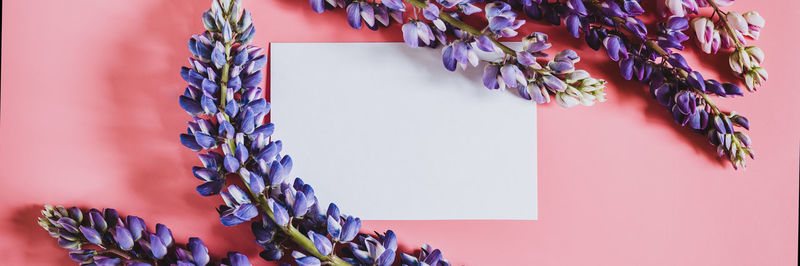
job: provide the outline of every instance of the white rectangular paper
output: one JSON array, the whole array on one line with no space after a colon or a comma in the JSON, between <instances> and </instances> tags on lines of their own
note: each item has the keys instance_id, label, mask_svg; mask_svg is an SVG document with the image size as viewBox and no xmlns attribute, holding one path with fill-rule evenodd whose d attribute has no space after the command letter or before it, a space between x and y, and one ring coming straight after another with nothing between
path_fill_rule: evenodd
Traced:
<instances>
[{"instance_id":1,"label":"white rectangular paper","mask_svg":"<svg viewBox=\"0 0 800 266\"><path fill-rule=\"evenodd\" d=\"M276 124L275 138L283 140L284 153L292 156L294 164L292 177L298 176L313 185L323 211L334 201L343 212L371 220L510 219L536 220L537 216L537 154L536 105L508 92L487 90L481 83L482 66L464 71L450 72L442 68L440 49L411 48L402 43L272 43L271 48L271 121Z\"/></svg>"}]
</instances>

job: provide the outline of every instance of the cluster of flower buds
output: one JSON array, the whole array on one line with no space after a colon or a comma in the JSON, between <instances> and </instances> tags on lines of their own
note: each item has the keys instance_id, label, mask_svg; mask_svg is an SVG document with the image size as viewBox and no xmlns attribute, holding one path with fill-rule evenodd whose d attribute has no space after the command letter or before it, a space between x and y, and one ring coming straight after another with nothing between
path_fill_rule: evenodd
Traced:
<instances>
[{"instance_id":1,"label":"cluster of flower buds","mask_svg":"<svg viewBox=\"0 0 800 266\"><path fill-rule=\"evenodd\" d=\"M251 265L247 257L235 252L229 252L228 257L220 262L212 261L205 244L198 238L190 238L185 247L180 246L174 242L171 230L162 224L157 224L155 233L148 231L144 220L135 216L120 217L115 209L104 209L102 212L93 208L87 212L75 207L68 208L46 205L39 220L39 224L54 237L58 239L58 244L62 247L70 250L70 257L82 265L129 265L133 266L158 265L218 265L247 266Z\"/></svg>"},{"instance_id":2,"label":"cluster of flower buds","mask_svg":"<svg viewBox=\"0 0 800 266\"><path fill-rule=\"evenodd\" d=\"M569 50L562 52L570 54L573 58L558 57L543 65L538 62L539 58L547 57L545 50L550 47L545 34L533 33L523 39L524 47L520 50L515 50L498 42L499 39L513 37L519 34L518 30L526 21L518 17L510 4L500 1L487 3L483 9L476 6L474 0L438 0L434 1L412 0L394 0L381 3L401 15L406 9L405 3L411 4L415 16L402 25L402 32L405 43L412 47L427 47L434 48L442 46L442 63L447 70L465 69L469 66L475 67L482 63L486 65L483 76L483 84L489 89L513 89L522 97L537 103L549 103L551 95L555 95L559 104L565 107L572 107L579 103L588 106L605 100L604 81L589 77L587 71L579 71L573 74L574 64L579 60L574 51ZM311 8L320 13L324 10L347 6L348 21L351 26L361 23L360 20L369 21L369 12L351 12L350 8L355 2L338 4L332 3L325 4L322 0L311 0ZM487 23L478 30L461 20L460 17L476 13L484 11Z\"/></svg>"},{"instance_id":3,"label":"cluster of flower buds","mask_svg":"<svg viewBox=\"0 0 800 266\"><path fill-rule=\"evenodd\" d=\"M401 0L387 0L380 3L375 2L346 0L309 0L312 10L318 13L322 13L326 10L332 10L338 8L342 8L346 9L347 19L349 24L352 28L359 29L365 24L370 30L377 30L381 27L389 27L393 19L398 23L402 23L405 7Z\"/></svg>"},{"instance_id":4,"label":"cluster of flower buds","mask_svg":"<svg viewBox=\"0 0 800 266\"><path fill-rule=\"evenodd\" d=\"M623 1L569 0L563 2L507 0L515 7L525 11L528 16L535 19L543 19L557 26L564 21L570 34L577 37L582 32L589 47L596 50L604 47L610 60L618 61L622 78L637 80L649 86L653 96L671 112L675 121L699 133L708 135L710 143L717 147L720 156L726 156L736 168L745 166L745 157L753 157L750 140L744 133L735 131L733 125L749 129L746 118L733 112L721 111L711 100L710 95L725 97L742 96L742 90L734 84L704 79L700 73L693 70L677 50L683 50L683 42L690 38L684 33L689 27L688 14L696 14L700 6L723 6L720 0L698 1L692 0L660 1L662 14L670 15L657 25L656 38L648 37L646 27L636 16L643 14L640 4L634 0ZM756 47L742 47L736 49L730 60L732 69L745 76L748 87L754 87L766 78L766 73L759 65L763 59L763 53ZM725 42L714 35L714 31L705 30L697 35L710 41ZM760 26L755 25L752 31L757 32ZM757 20L751 12L751 19ZM712 44L708 49L715 49ZM726 5L733 1L726 1Z\"/></svg>"},{"instance_id":5,"label":"cluster of flower buds","mask_svg":"<svg viewBox=\"0 0 800 266\"><path fill-rule=\"evenodd\" d=\"M204 23L207 32L192 37L189 42L190 66L182 68L181 75L189 84L178 103L192 116L187 133L180 135L181 142L190 149L200 152L199 156L202 166L193 167L193 174L203 182L196 189L203 196L220 195L225 203L217 208L222 225L231 226L249 222L257 244L263 248L259 255L266 260L279 260L289 253L299 265L346 265L350 264L389 265L394 261L397 251L395 234L390 231L375 237L359 233L362 221L357 217L341 214L337 206L332 203L325 211L319 204L312 187L298 178L291 179L290 174L293 164L291 157L281 154L283 143L271 137L275 129L273 124L263 122L271 107L263 96L263 90L258 87L263 78L262 69L267 63L262 49L248 43L253 36L241 37L254 31L249 13L238 8L240 0L213 0L212 7L204 16L204 21L209 17L214 19ZM395 2L385 1L381 4L341 1L312 1L312 7L319 12L326 8L343 7L347 9L350 24L357 28L364 22L372 29L373 18L379 21L387 9L398 11L403 10ZM228 183L227 179L235 176L241 179L242 186Z\"/></svg>"},{"instance_id":6,"label":"cluster of flower buds","mask_svg":"<svg viewBox=\"0 0 800 266\"><path fill-rule=\"evenodd\" d=\"M701 51L708 54L715 54L719 51L732 49L730 56L731 68L734 73L745 80L746 87L752 91L759 87L768 77L766 70L760 66L763 59L763 53L758 52L757 60L749 60L744 55L747 50L759 49L755 46L747 46L747 38L758 39L761 30L765 24L764 18L754 11L749 11L743 14L733 11L724 12L721 8L733 5L734 0L657 0L660 15L669 19L678 18L690 19L696 42ZM704 7L712 7L713 11L711 16L699 16L699 10ZM677 47L670 47L681 49Z\"/></svg>"}]
</instances>

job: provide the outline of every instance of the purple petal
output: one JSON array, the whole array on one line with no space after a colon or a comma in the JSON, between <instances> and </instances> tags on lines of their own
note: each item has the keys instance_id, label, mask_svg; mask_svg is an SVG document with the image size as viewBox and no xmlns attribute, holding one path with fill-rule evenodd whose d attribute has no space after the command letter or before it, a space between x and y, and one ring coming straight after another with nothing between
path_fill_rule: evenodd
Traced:
<instances>
[{"instance_id":1,"label":"purple petal","mask_svg":"<svg viewBox=\"0 0 800 266\"><path fill-rule=\"evenodd\" d=\"M341 239L339 239L343 242L349 242L353 240L359 231L361 226L361 222L360 218L356 218L349 216L345 222L342 228Z\"/></svg>"},{"instance_id":2,"label":"purple petal","mask_svg":"<svg viewBox=\"0 0 800 266\"><path fill-rule=\"evenodd\" d=\"M210 95L214 95L219 91L219 87L217 84L207 78L202 80L201 88L203 89L204 93L205 94Z\"/></svg>"},{"instance_id":3,"label":"purple petal","mask_svg":"<svg viewBox=\"0 0 800 266\"><path fill-rule=\"evenodd\" d=\"M438 249L436 249L426 256L426 257L423 261L423 262L428 264L429 265L435 265L442 259L442 255L440 250Z\"/></svg>"},{"instance_id":4,"label":"purple petal","mask_svg":"<svg viewBox=\"0 0 800 266\"><path fill-rule=\"evenodd\" d=\"M559 60L555 60L548 63L548 67L552 70L557 74L563 74L568 73L574 71L574 65L571 60L566 59L563 59Z\"/></svg>"},{"instance_id":5,"label":"purple petal","mask_svg":"<svg viewBox=\"0 0 800 266\"><path fill-rule=\"evenodd\" d=\"M167 253L167 248L165 243L163 243L162 239L159 237L151 233L150 238L150 246L151 254L152 254L154 258L159 259L163 258Z\"/></svg>"},{"instance_id":6,"label":"purple petal","mask_svg":"<svg viewBox=\"0 0 800 266\"><path fill-rule=\"evenodd\" d=\"M723 87L727 95L729 95L742 96L743 94L742 90L737 86L733 84L729 83L725 83L724 82Z\"/></svg>"},{"instance_id":7,"label":"purple petal","mask_svg":"<svg viewBox=\"0 0 800 266\"><path fill-rule=\"evenodd\" d=\"M715 80L706 80L706 84L705 86L707 91L719 95L717 96L725 97L726 93L724 89L722 84Z\"/></svg>"},{"instance_id":8,"label":"purple petal","mask_svg":"<svg viewBox=\"0 0 800 266\"><path fill-rule=\"evenodd\" d=\"M377 258L376 263L379 266L391 266L394 261L396 254L395 250L391 249L387 249Z\"/></svg>"},{"instance_id":9,"label":"purple petal","mask_svg":"<svg viewBox=\"0 0 800 266\"><path fill-rule=\"evenodd\" d=\"M179 103L182 108L188 113L191 115L197 115L203 113L203 107L196 101L189 97L181 95L179 98Z\"/></svg>"},{"instance_id":10,"label":"purple petal","mask_svg":"<svg viewBox=\"0 0 800 266\"><path fill-rule=\"evenodd\" d=\"M357 2L353 2L348 5L346 9L347 17L348 22L351 27L355 29L360 29L362 25L361 16L361 12L359 4Z\"/></svg>"},{"instance_id":11,"label":"purple petal","mask_svg":"<svg viewBox=\"0 0 800 266\"><path fill-rule=\"evenodd\" d=\"M443 50L442 61L445 68L450 71L455 71L457 66L457 62L454 57L453 52L453 46L452 46L447 45Z\"/></svg>"},{"instance_id":12,"label":"purple petal","mask_svg":"<svg viewBox=\"0 0 800 266\"><path fill-rule=\"evenodd\" d=\"M690 106L691 102L692 97L693 98L691 94L687 92L681 92L676 95L675 99L676 105L680 111L682 113L686 115L691 114L692 106Z\"/></svg>"},{"instance_id":13,"label":"purple petal","mask_svg":"<svg viewBox=\"0 0 800 266\"><path fill-rule=\"evenodd\" d=\"M571 9L574 12L583 16L585 16L588 14L585 5L583 4L583 0L568 0L567 3L567 7Z\"/></svg>"},{"instance_id":14,"label":"purple petal","mask_svg":"<svg viewBox=\"0 0 800 266\"><path fill-rule=\"evenodd\" d=\"M620 64L620 71L623 77L627 80L631 80L633 75L633 68L634 62L633 58L628 58L620 61L619 66Z\"/></svg>"},{"instance_id":15,"label":"purple petal","mask_svg":"<svg viewBox=\"0 0 800 266\"><path fill-rule=\"evenodd\" d=\"M320 234L318 234L312 231L309 231L308 234L309 238L311 239L314 244L316 249L322 254L325 255L329 255L332 251L332 244L328 238Z\"/></svg>"},{"instance_id":16,"label":"purple petal","mask_svg":"<svg viewBox=\"0 0 800 266\"><path fill-rule=\"evenodd\" d=\"M105 232L107 228L107 223L100 212L94 209L89 211L90 224L92 228L93 228L99 232Z\"/></svg>"},{"instance_id":17,"label":"purple petal","mask_svg":"<svg viewBox=\"0 0 800 266\"><path fill-rule=\"evenodd\" d=\"M199 265L206 265L210 260L207 247L204 244L200 238L191 237L186 247L191 251L194 262Z\"/></svg>"},{"instance_id":18,"label":"purple petal","mask_svg":"<svg viewBox=\"0 0 800 266\"><path fill-rule=\"evenodd\" d=\"M225 54L225 49L221 42L216 42L213 50L211 56L212 61L214 65L217 69L221 69L223 65L227 62Z\"/></svg>"},{"instance_id":19,"label":"purple petal","mask_svg":"<svg viewBox=\"0 0 800 266\"><path fill-rule=\"evenodd\" d=\"M115 227L114 238L115 240L121 249L126 250L130 250L134 247L134 242L132 237L130 231L124 227L120 226Z\"/></svg>"},{"instance_id":20,"label":"purple petal","mask_svg":"<svg viewBox=\"0 0 800 266\"><path fill-rule=\"evenodd\" d=\"M412 47L418 47L419 45L419 40L417 28L415 23L413 22L408 22L402 26L403 37L406 44Z\"/></svg>"},{"instance_id":21,"label":"purple petal","mask_svg":"<svg viewBox=\"0 0 800 266\"><path fill-rule=\"evenodd\" d=\"M568 31L574 38L579 38L580 36L580 29L582 26L580 19L577 15L570 15L565 19L565 23ZM580 2L582 1L577 1Z\"/></svg>"},{"instance_id":22,"label":"purple petal","mask_svg":"<svg viewBox=\"0 0 800 266\"><path fill-rule=\"evenodd\" d=\"M231 266L250 266L252 265L248 259L245 255L234 252L229 252L228 255L228 259L230 262Z\"/></svg>"},{"instance_id":23,"label":"purple petal","mask_svg":"<svg viewBox=\"0 0 800 266\"><path fill-rule=\"evenodd\" d=\"M92 243L96 245L101 245L102 243L102 239L100 235L94 228L85 226L80 226L79 229L80 231L87 240Z\"/></svg>"},{"instance_id":24,"label":"purple petal","mask_svg":"<svg viewBox=\"0 0 800 266\"><path fill-rule=\"evenodd\" d=\"M235 173L239 169L240 165L239 161L233 156L229 154L227 156L226 154L224 161L224 165L227 171L231 173Z\"/></svg>"},{"instance_id":25,"label":"purple petal","mask_svg":"<svg viewBox=\"0 0 800 266\"><path fill-rule=\"evenodd\" d=\"M334 217L329 215L328 217L327 215L327 231L330 236L334 239L338 240L341 235L341 231L342 229L341 225Z\"/></svg>"},{"instance_id":26,"label":"purple petal","mask_svg":"<svg viewBox=\"0 0 800 266\"><path fill-rule=\"evenodd\" d=\"M180 142L185 146L190 149L194 151L199 151L203 149L203 147L198 144L193 135L185 134L181 134L180 137Z\"/></svg>"},{"instance_id":27,"label":"purple petal","mask_svg":"<svg viewBox=\"0 0 800 266\"><path fill-rule=\"evenodd\" d=\"M170 229L164 225L160 223L156 225L156 233L158 236L163 242L167 247L172 246L173 242L173 238L172 233Z\"/></svg>"},{"instance_id":28,"label":"purple petal","mask_svg":"<svg viewBox=\"0 0 800 266\"><path fill-rule=\"evenodd\" d=\"M543 77L542 75L542 80L545 86L549 89L556 92L562 92L566 90L567 86L567 84L563 81L556 77L552 75L544 75Z\"/></svg>"},{"instance_id":29,"label":"purple petal","mask_svg":"<svg viewBox=\"0 0 800 266\"><path fill-rule=\"evenodd\" d=\"M247 203L248 204L243 204L234 209L233 215L244 221L248 221L258 215L258 211L257 209L253 204Z\"/></svg>"},{"instance_id":30,"label":"purple petal","mask_svg":"<svg viewBox=\"0 0 800 266\"><path fill-rule=\"evenodd\" d=\"M493 52L495 48L495 46L493 42L488 37L484 35L481 35L476 38L477 46L479 49L485 52Z\"/></svg>"},{"instance_id":31,"label":"purple petal","mask_svg":"<svg viewBox=\"0 0 800 266\"><path fill-rule=\"evenodd\" d=\"M731 118L732 123L736 125L744 128L749 130L749 121L746 117L738 115L736 115Z\"/></svg>"},{"instance_id":32,"label":"purple petal","mask_svg":"<svg viewBox=\"0 0 800 266\"><path fill-rule=\"evenodd\" d=\"M319 266L321 265L321 261L318 259L314 257L306 256L307 257L297 258L295 260L299 266Z\"/></svg>"},{"instance_id":33,"label":"purple petal","mask_svg":"<svg viewBox=\"0 0 800 266\"><path fill-rule=\"evenodd\" d=\"M404 11L405 11L405 5L402 0L384 0L380 2L385 5L387 7L393 10Z\"/></svg>"},{"instance_id":34,"label":"purple petal","mask_svg":"<svg viewBox=\"0 0 800 266\"><path fill-rule=\"evenodd\" d=\"M699 72L695 71L694 71L689 74L689 75L687 79L688 84L692 87L701 91L701 92L705 92L706 88L705 86L705 82L702 76Z\"/></svg>"},{"instance_id":35,"label":"purple petal","mask_svg":"<svg viewBox=\"0 0 800 266\"><path fill-rule=\"evenodd\" d=\"M288 225L289 219L289 215L286 209L280 204L271 199L268 200L271 202L270 207L272 208L274 219L277 224L281 226L286 226L287 223Z\"/></svg>"},{"instance_id":36,"label":"purple petal","mask_svg":"<svg viewBox=\"0 0 800 266\"><path fill-rule=\"evenodd\" d=\"M323 13L325 9L324 0L310 0L309 2L311 6L312 10L318 13Z\"/></svg>"},{"instance_id":37,"label":"purple petal","mask_svg":"<svg viewBox=\"0 0 800 266\"><path fill-rule=\"evenodd\" d=\"M383 26L387 27L390 25L391 19L390 21L390 16L386 6L377 6L374 11L375 20L376 20L382 24Z\"/></svg>"},{"instance_id":38,"label":"purple petal","mask_svg":"<svg viewBox=\"0 0 800 266\"><path fill-rule=\"evenodd\" d=\"M218 173L214 170L206 168L197 167L193 167L193 173L195 177L203 181L211 181L219 179L219 177Z\"/></svg>"},{"instance_id":39,"label":"purple petal","mask_svg":"<svg viewBox=\"0 0 800 266\"><path fill-rule=\"evenodd\" d=\"M283 166L277 161L273 161L271 165L270 166L269 175L270 185L272 186L276 186L280 184L284 180L285 176L285 171L283 171Z\"/></svg>"},{"instance_id":40,"label":"purple petal","mask_svg":"<svg viewBox=\"0 0 800 266\"><path fill-rule=\"evenodd\" d=\"M526 51L518 51L517 54L517 62L523 65L527 65L528 66L536 64L536 59L533 55Z\"/></svg>"},{"instance_id":41,"label":"purple petal","mask_svg":"<svg viewBox=\"0 0 800 266\"><path fill-rule=\"evenodd\" d=\"M339 209L334 203L330 203L326 213L328 215L326 216L333 217L338 223L340 220L340 213Z\"/></svg>"},{"instance_id":42,"label":"purple petal","mask_svg":"<svg viewBox=\"0 0 800 266\"><path fill-rule=\"evenodd\" d=\"M286 173L292 172L291 171L293 164L291 157L289 155L285 155L280 161L280 162L283 167L283 171ZM299 178L295 180L300 180Z\"/></svg>"},{"instance_id":43,"label":"purple petal","mask_svg":"<svg viewBox=\"0 0 800 266\"><path fill-rule=\"evenodd\" d=\"M299 191L297 193L296 191L295 199L294 203L292 207L293 215L295 217L300 217L304 216L307 212L308 211L308 207L307 200L305 194Z\"/></svg>"},{"instance_id":44,"label":"purple petal","mask_svg":"<svg viewBox=\"0 0 800 266\"><path fill-rule=\"evenodd\" d=\"M503 80L506 84L506 86L510 87L512 88L517 87L517 78L516 80L517 71L519 71L517 67L513 65L504 65L504 66L500 68L501 75Z\"/></svg>"},{"instance_id":45,"label":"purple petal","mask_svg":"<svg viewBox=\"0 0 800 266\"><path fill-rule=\"evenodd\" d=\"M259 85L263 78L263 75L261 71L257 71L248 76L242 80L242 87L245 88L251 88L255 87Z\"/></svg>"},{"instance_id":46,"label":"purple petal","mask_svg":"<svg viewBox=\"0 0 800 266\"><path fill-rule=\"evenodd\" d=\"M432 3L428 3L428 4L423 10L423 17L424 17L429 20L432 21L439 19L439 9L436 5Z\"/></svg>"},{"instance_id":47,"label":"purple petal","mask_svg":"<svg viewBox=\"0 0 800 266\"><path fill-rule=\"evenodd\" d=\"M435 38L435 36L430 28L428 24L421 21L417 21L416 24L418 36L422 42L426 45L429 45Z\"/></svg>"},{"instance_id":48,"label":"purple petal","mask_svg":"<svg viewBox=\"0 0 800 266\"><path fill-rule=\"evenodd\" d=\"M619 38L616 36L611 35L604 39L603 43L606 49L608 57L615 61L619 60L619 53L620 47Z\"/></svg>"},{"instance_id":49,"label":"purple petal","mask_svg":"<svg viewBox=\"0 0 800 266\"><path fill-rule=\"evenodd\" d=\"M140 218L136 216L127 216L127 224L132 236L134 240L137 240L141 238L144 231L146 231L146 225L143 219Z\"/></svg>"},{"instance_id":50,"label":"purple petal","mask_svg":"<svg viewBox=\"0 0 800 266\"><path fill-rule=\"evenodd\" d=\"M465 43L461 41L457 41L453 43L453 55L456 61L457 61L462 64L464 64L468 63L467 47L466 43Z\"/></svg>"},{"instance_id":51,"label":"purple petal","mask_svg":"<svg viewBox=\"0 0 800 266\"><path fill-rule=\"evenodd\" d=\"M497 79L497 76L499 72L499 67L496 65L491 64L486 66L483 73L482 80L485 87L492 90L500 88L499 87Z\"/></svg>"},{"instance_id":52,"label":"purple petal","mask_svg":"<svg viewBox=\"0 0 800 266\"><path fill-rule=\"evenodd\" d=\"M220 180L216 180L218 181L213 181L207 182L198 186L197 185L196 191L197 189L198 193L204 196L207 196L219 194L224 184L225 183Z\"/></svg>"},{"instance_id":53,"label":"purple petal","mask_svg":"<svg viewBox=\"0 0 800 266\"><path fill-rule=\"evenodd\" d=\"M489 27L492 31L496 32L501 30L512 26L514 22L506 17L498 16L497 17L493 17L489 22Z\"/></svg>"},{"instance_id":54,"label":"purple petal","mask_svg":"<svg viewBox=\"0 0 800 266\"><path fill-rule=\"evenodd\" d=\"M375 25L375 13L373 7L370 3L365 2L361 2L360 5L361 13L360 11L361 16L366 24L369 26L371 26Z\"/></svg>"}]
</instances>

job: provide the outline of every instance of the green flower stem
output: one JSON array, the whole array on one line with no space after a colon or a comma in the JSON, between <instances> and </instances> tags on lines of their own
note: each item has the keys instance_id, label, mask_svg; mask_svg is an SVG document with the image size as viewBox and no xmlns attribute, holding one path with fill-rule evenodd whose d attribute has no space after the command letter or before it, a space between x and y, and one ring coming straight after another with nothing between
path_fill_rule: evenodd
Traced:
<instances>
[{"instance_id":1,"label":"green flower stem","mask_svg":"<svg viewBox=\"0 0 800 266\"><path fill-rule=\"evenodd\" d=\"M331 265L336 265L340 266L351 265L335 255L325 256L318 251L312 241L291 224L288 224L286 227L278 226L282 232L286 234L291 240L307 253ZM222 75L219 84L221 91L219 108L221 111L224 120L230 122L230 118L224 111L226 106L227 88L227 84L230 75L231 59L231 49L233 42L224 42L226 61L222 69ZM253 193L248 184L250 182L237 173L240 177L246 187L250 197L256 200L262 211L265 214L274 222L276 222L272 210L268 207L266 195ZM231 138L224 141L230 148L231 152L235 152L235 141ZM224 15L226 21L230 21L230 13Z\"/></svg>"},{"instance_id":2,"label":"green flower stem","mask_svg":"<svg viewBox=\"0 0 800 266\"><path fill-rule=\"evenodd\" d=\"M658 45L656 41L652 39L648 39L644 44L649 48L654 51L658 54L663 58L668 58L669 54L662 48ZM684 78L688 78L689 73L682 69L672 67L668 67L660 65L653 61L648 58L642 58L652 65L662 68L666 68ZM713 102L707 94L697 89L692 88L694 92L702 97L705 102L711 107L713 113L718 114L722 114L722 113ZM612 19L616 25L625 25L624 19L617 17L612 17ZM600 9L600 3L596 0L590 0L586 2L588 2L595 8ZM623 26L622 28L629 33L633 34L630 30ZM713 0L708 1L716 7L716 4L713 4Z\"/></svg>"},{"instance_id":3,"label":"green flower stem","mask_svg":"<svg viewBox=\"0 0 800 266\"><path fill-rule=\"evenodd\" d=\"M728 21L726 17L726 15L719 7L715 2L714 0L708 0L707 2L712 6L714 10L719 16L720 21L722 21L735 43L737 48L738 48L745 47L735 35L735 31Z\"/></svg>"},{"instance_id":4,"label":"green flower stem","mask_svg":"<svg viewBox=\"0 0 800 266\"><path fill-rule=\"evenodd\" d=\"M448 23L475 36L485 35L480 31L461 21L455 18L444 12L439 12L439 18ZM486 35L494 44L507 54L511 56L516 56L516 52L512 49L504 45L491 36ZM423 9L427 7L426 1L418 0L403 0L418 8Z\"/></svg>"}]
</instances>

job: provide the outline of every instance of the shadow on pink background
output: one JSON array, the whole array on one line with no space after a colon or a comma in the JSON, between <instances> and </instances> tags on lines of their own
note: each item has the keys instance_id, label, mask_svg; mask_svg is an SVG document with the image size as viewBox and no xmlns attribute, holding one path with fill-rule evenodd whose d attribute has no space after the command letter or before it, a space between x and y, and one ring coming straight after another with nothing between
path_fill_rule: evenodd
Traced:
<instances>
[{"instance_id":1,"label":"shadow on pink background","mask_svg":"<svg viewBox=\"0 0 800 266\"><path fill-rule=\"evenodd\" d=\"M565 34L563 28L532 23L525 28L549 33L555 49L574 48L584 57L579 66L609 81L609 101L594 107L566 109L553 105L539 108L539 221L366 221L364 231L395 229L403 247L410 249L426 242L442 249L454 264L490 265L797 265L799 114L795 106L800 93L796 88L797 53L791 46L800 41L794 21L800 14L800 1L782 0L759 6L760 1L738 1L734 9L744 11L755 8L768 20L760 41L751 42L765 49L771 79L759 92L742 98L717 100L722 107L734 109L750 118L757 157L745 171L735 171L716 157L704 138L677 126L639 83L619 79L615 64ZM0 170L3 207L0 212L0 248L5 265L53 265L72 264L66 253L35 222L42 203L118 209L121 213L142 216L153 226L156 221L170 226L181 244L192 235L202 237L217 257L232 249L249 255L255 264L262 264L248 226L224 227L219 224L214 207L222 202L218 197L204 198L196 194L190 167L198 163L195 154L179 145L178 137L189 117L176 104L185 84L178 74L179 67L186 64L188 36L203 29L199 18L209 1L3 1L2 56L2 101L0 123ZM256 44L266 47L269 42L360 42L401 41L399 27L377 32L349 29L342 12L312 13L306 1L247 0L244 5L253 12L258 30ZM730 79L724 56L688 57L709 78ZM685 54L696 54L692 43Z\"/></svg>"}]
</instances>

